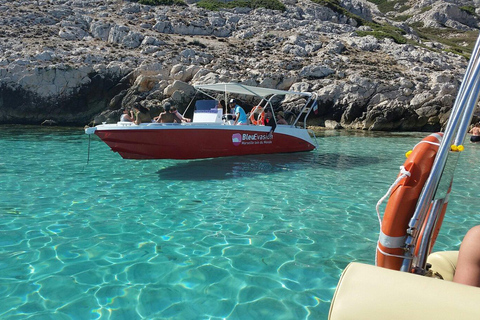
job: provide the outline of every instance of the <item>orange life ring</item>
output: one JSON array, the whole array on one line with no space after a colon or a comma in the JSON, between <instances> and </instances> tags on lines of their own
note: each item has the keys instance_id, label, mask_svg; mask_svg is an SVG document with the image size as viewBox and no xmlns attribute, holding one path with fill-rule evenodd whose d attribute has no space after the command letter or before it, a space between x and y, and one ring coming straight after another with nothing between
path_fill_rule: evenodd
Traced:
<instances>
[{"instance_id":1,"label":"orange life ring","mask_svg":"<svg viewBox=\"0 0 480 320\"><path fill-rule=\"evenodd\" d=\"M391 192L382 221L381 230L377 247L376 265L382 267L396 270L400 270L403 262L404 248L404 244L407 234L408 224L414 213L418 199L432 168L433 163L435 159L443 133L434 133L425 138L418 144L414 148L403 165L404 170L410 174L410 176L406 176L401 179ZM435 227L437 235L440 227L439 225ZM441 225L442 216L437 223ZM444 214L446 204L441 212Z\"/></svg>"},{"instance_id":2,"label":"orange life ring","mask_svg":"<svg viewBox=\"0 0 480 320\"><path fill-rule=\"evenodd\" d=\"M256 106L251 110L249 119L252 124L257 125L264 125L264 123L265 113L263 108L259 106ZM260 114L256 120L255 118L255 114L257 110L258 112L259 110Z\"/></svg>"}]
</instances>

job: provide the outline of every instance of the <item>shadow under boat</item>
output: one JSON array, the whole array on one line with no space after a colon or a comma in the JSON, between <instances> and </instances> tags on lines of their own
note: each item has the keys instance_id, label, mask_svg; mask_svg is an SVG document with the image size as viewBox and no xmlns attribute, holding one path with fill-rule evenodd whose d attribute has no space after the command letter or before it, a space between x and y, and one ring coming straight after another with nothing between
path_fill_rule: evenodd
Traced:
<instances>
[{"instance_id":1,"label":"shadow under boat","mask_svg":"<svg viewBox=\"0 0 480 320\"><path fill-rule=\"evenodd\" d=\"M359 166L365 166L377 163L381 161L388 161L377 157L361 156L357 156L335 153L320 154L318 150L312 152L276 154L254 155L250 155L238 157L231 157L215 158L177 162L172 165L162 169L157 172L161 180L203 181L204 180L226 180L234 178L250 177L272 173L301 170L314 167L321 169L349 170Z\"/></svg>"}]
</instances>

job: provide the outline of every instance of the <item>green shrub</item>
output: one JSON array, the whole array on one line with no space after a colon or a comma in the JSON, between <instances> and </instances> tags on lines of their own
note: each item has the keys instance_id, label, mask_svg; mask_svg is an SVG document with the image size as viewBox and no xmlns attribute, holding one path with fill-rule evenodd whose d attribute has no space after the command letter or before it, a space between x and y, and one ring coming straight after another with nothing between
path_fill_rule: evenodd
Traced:
<instances>
[{"instance_id":1,"label":"green shrub","mask_svg":"<svg viewBox=\"0 0 480 320\"><path fill-rule=\"evenodd\" d=\"M283 4L283 3L277 0L251 0L252 8L265 8L275 10L284 11L287 9L286 8Z\"/></svg>"},{"instance_id":2,"label":"green shrub","mask_svg":"<svg viewBox=\"0 0 480 320\"><path fill-rule=\"evenodd\" d=\"M365 22L365 26L366 25L373 29L373 31L357 31L356 33L361 36L372 35L378 39L390 38L395 42L399 44L403 44L407 43L407 39L404 37L405 31L397 27L387 24L381 24L374 22Z\"/></svg>"},{"instance_id":3,"label":"green shrub","mask_svg":"<svg viewBox=\"0 0 480 320\"><path fill-rule=\"evenodd\" d=\"M398 28L388 25L383 25L378 23L365 20L359 16L352 13L347 10L341 6L339 0L311 0L314 2L327 7L334 11L347 17L355 20L359 26L363 25L371 27L374 31L357 31L356 33L360 36L372 35L379 39L387 38L391 38L397 43L403 44L408 41L402 35L406 33L402 29ZM378 2L383 2L383 0L375 0Z\"/></svg>"},{"instance_id":4,"label":"green shrub","mask_svg":"<svg viewBox=\"0 0 480 320\"><path fill-rule=\"evenodd\" d=\"M461 10L466 12L472 15L476 15L475 8L474 6L464 6L460 7Z\"/></svg>"},{"instance_id":5,"label":"green shrub","mask_svg":"<svg viewBox=\"0 0 480 320\"><path fill-rule=\"evenodd\" d=\"M261 8L284 11L287 9L279 0L237 0L226 2L219 0L200 0L196 5L205 9L213 11L217 11L223 8L230 9L237 7L245 7L254 9Z\"/></svg>"},{"instance_id":6,"label":"green shrub","mask_svg":"<svg viewBox=\"0 0 480 320\"><path fill-rule=\"evenodd\" d=\"M197 6L212 11L217 11L221 9L222 8L227 8L227 3L223 3L219 1L215 0L202 0L197 3Z\"/></svg>"},{"instance_id":7,"label":"green shrub","mask_svg":"<svg viewBox=\"0 0 480 320\"><path fill-rule=\"evenodd\" d=\"M420 13L424 13L432 9L432 6L425 6L427 7L423 7L420 11Z\"/></svg>"},{"instance_id":8,"label":"green shrub","mask_svg":"<svg viewBox=\"0 0 480 320\"><path fill-rule=\"evenodd\" d=\"M207 46L199 41L200 40L194 40L189 42L188 41L187 46L197 46L201 48L206 48Z\"/></svg>"},{"instance_id":9,"label":"green shrub","mask_svg":"<svg viewBox=\"0 0 480 320\"><path fill-rule=\"evenodd\" d=\"M145 5L157 6L160 5L175 5L186 6L186 4L184 1L180 0L139 0L138 3Z\"/></svg>"},{"instance_id":10,"label":"green shrub","mask_svg":"<svg viewBox=\"0 0 480 320\"><path fill-rule=\"evenodd\" d=\"M407 43L407 39L400 35L396 33L387 32L383 30L377 30L375 31L356 31L356 33L360 36L364 36L371 35L378 39L383 39L388 38L392 39L395 43L402 44L403 44Z\"/></svg>"},{"instance_id":11,"label":"green shrub","mask_svg":"<svg viewBox=\"0 0 480 320\"><path fill-rule=\"evenodd\" d=\"M395 18L396 21L400 21L404 22L413 16L411 15L397 15Z\"/></svg>"},{"instance_id":12,"label":"green shrub","mask_svg":"<svg viewBox=\"0 0 480 320\"><path fill-rule=\"evenodd\" d=\"M401 12L406 10L410 7L407 5L408 1L406 0L399 0L395 1L383 0L367 0L370 2L376 4L378 8L382 13L386 13L394 10L395 5L399 4L403 6L397 11Z\"/></svg>"},{"instance_id":13,"label":"green shrub","mask_svg":"<svg viewBox=\"0 0 480 320\"><path fill-rule=\"evenodd\" d=\"M424 26L424 25L423 21L419 21L415 22L409 25L412 27L415 28L423 28Z\"/></svg>"},{"instance_id":14,"label":"green shrub","mask_svg":"<svg viewBox=\"0 0 480 320\"><path fill-rule=\"evenodd\" d=\"M313 2L315 2L322 5L329 7L330 6L340 6L340 1L338 0L317 0Z\"/></svg>"},{"instance_id":15,"label":"green shrub","mask_svg":"<svg viewBox=\"0 0 480 320\"><path fill-rule=\"evenodd\" d=\"M312 2L322 5L332 10L333 11L343 15L356 21L358 25L362 25L364 24L364 20L360 17L350 12L341 6L339 0L312 0Z\"/></svg>"},{"instance_id":16,"label":"green shrub","mask_svg":"<svg viewBox=\"0 0 480 320\"><path fill-rule=\"evenodd\" d=\"M431 41L440 43L445 46L445 51L454 53L465 57L468 59L470 56L478 36L478 31L462 31L454 30L450 28L444 28L440 29L436 28L415 28L415 30L420 37L425 41Z\"/></svg>"}]
</instances>

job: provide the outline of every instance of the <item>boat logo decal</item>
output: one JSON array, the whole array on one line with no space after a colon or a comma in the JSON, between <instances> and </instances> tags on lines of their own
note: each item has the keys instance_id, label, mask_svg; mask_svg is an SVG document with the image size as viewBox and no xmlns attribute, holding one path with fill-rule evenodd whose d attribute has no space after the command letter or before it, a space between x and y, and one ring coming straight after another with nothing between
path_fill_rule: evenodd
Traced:
<instances>
[{"instance_id":1,"label":"boat logo decal","mask_svg":"<svg viewBox=\"0 0 480 320\"><path fill-rule=\"evenodd\" d=\"M232 141L234 145L235 146L236 146L240 145L242 141L242 137L241 134L237 133L236 133L232 135Z\"/></svg>"},{"instance_id":2,"label":"boat logo decal","mask_svg":"<svg viewBox=\"0 0 480 320\"><path fill-rule=\"evenodd\" d=\"M269 133L255 133L251 134L243 133L245 134L236 133L232 135L232 141L235 147L236 146L242 145L263 144L271 144L272 142L273 136L268 134Z\"/></svg>"}]
</instances>

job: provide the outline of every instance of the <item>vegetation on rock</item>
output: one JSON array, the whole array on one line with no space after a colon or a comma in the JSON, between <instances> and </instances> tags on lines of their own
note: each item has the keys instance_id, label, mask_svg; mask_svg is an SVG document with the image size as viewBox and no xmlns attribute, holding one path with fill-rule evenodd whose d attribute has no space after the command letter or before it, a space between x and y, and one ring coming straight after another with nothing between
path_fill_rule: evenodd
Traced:
<instances>
[{"instance_id":1,"label":"vegetation on rock","mask_svg":"<svg viewBox=\"0 0 480 320\"><path fill-rule=\"evenodd\" d=\"M473 8L461 7L473 2L458 0L441 0L452 4L447 11L440 3L424 1L413 9L413 2L370 0L377 4L339 0L317 0L279 3L285 0L206 0L186 6L181 0L87 0L68 2L41 2L32 8L30 0L0 0L0 16L4 22L0 37L2 48L0 94L4 102L0 111L0 123L36 123L40 120L50 119L62 124L83 124L93 119L98 123L117 120L122 108L138 101L153 110L167 100L182 110L189 104L192 79L198 83L237 81L282 89L307 90L318 93L319 106L318 124L332 120L343 128L369 130L439 130L445 124L467 62L478 32L480 19ZM219 11L208 14L201 7Z\"/></svg>"},{"instance_id":2,"label":"vegetation on rock","mask_svg":"<svg viewBox=\"0 0 480 320\"><path fill-rule=\"evenodd\" d=\"M356 33L361 36L371 35L379 39L389 38L396 42L396 43L403 44L407 43L407 40L402 36L406 33L402 29L386 24L380 24L376 22L367 21L343 8L338 0L311 0L314 2L325 6L336 12L344 15L356 21L358 25L362 25L370 27L373 31L357 31Z\"/></svg>"},{"instance_id":3,"label":"vegetation on rock","mask_svg":"<svg viewBox=\"0 0 480 320\"><path fill-rule=\"evenodd\" d=\"M391 1L387 0L367 0L370 2L376 4L378 8L382 13L386 13L392 11L402 12L410 8L407 4L409 2L406 0Z\"/></svg>"},{"instance_id":4,"label":"vegetation on rock","mask_svg":"<svg viewBox=\"0 0 480 320\"><path fill-rule=\"evenodd\" d=\"M414 28L418 34L420 38L426 41L438 42L446 46L445 51L455 53L463 56L468 59L470 58L473 47L476 40L478 36L478 31L471 31L459 32L458 30L454 30L450 28L441 29L435 28L426 28L421 27L417 28Z\"/></svg>"},{"instance_id":5,"label":"vegetation on rock","mask_svg":"<svg viewBox=\"0 0 480 320\"><path fill-rule=\"evenodd\" d=\"M475 8L474 6L464 6L460 7L461 10L466 12L472 15L476 15Z\"/></svg>"},{"instance_id":6,"label":"vegetation on rock","mask_svg":"<svg viewBox=\"0 0 480 320\"><path fill-rule=\"evenodd\" d=\"M287 9L280 1L276 0L235 0L227 2L216 0L202 0L197 3L197 6L204 8L208 10L217 11L224 8L229 9L240 7L245 7L254 9L261 8L284 11Z\"/></svg>"},{"instance_id":7,"label":"vegetation on rock","mask_svg":"<svg viewBox=\"0 0 480 320\"><path fill-rule=\"evenodd\" d=\"M186 4L184 1L180 0L139 0L138 3L145 5L159 6L160 5L177 5L186 6Z\"/></svg>"},{"instance_id":8,"label":"vegetation on rock","mask_svg":"<svg viewBox=\"0 0 480 320\"><path fill-rule=\"evenodd\" d=\"M356 33L360 36L364 36L371 35L378 39L390 38L391 39L396 43L400 44L404 44L407 43L407 39L401 35L404 33L401 29L390 26L374 26L373 31L356 31Z\"/></svg>"}]
</instances>

